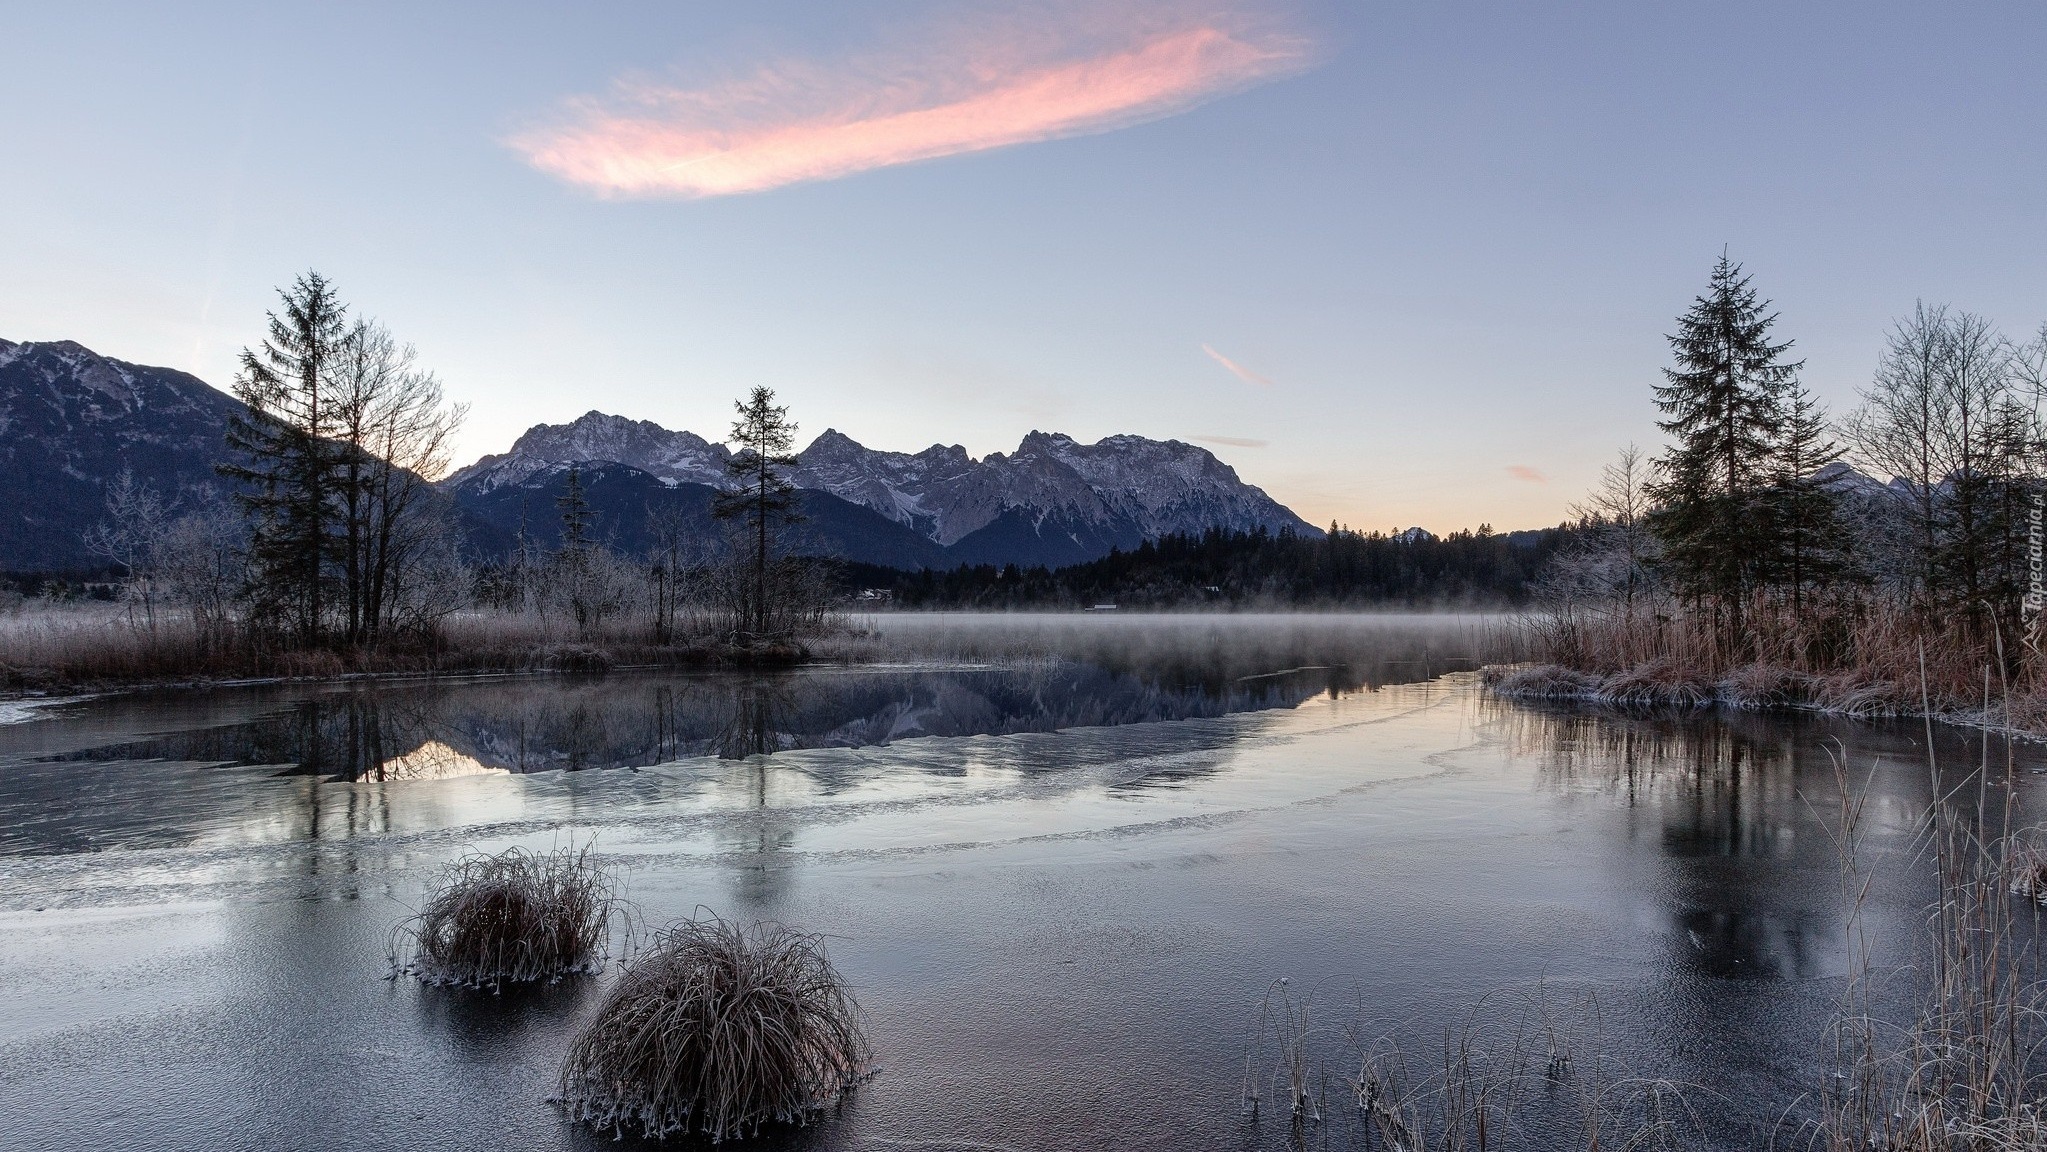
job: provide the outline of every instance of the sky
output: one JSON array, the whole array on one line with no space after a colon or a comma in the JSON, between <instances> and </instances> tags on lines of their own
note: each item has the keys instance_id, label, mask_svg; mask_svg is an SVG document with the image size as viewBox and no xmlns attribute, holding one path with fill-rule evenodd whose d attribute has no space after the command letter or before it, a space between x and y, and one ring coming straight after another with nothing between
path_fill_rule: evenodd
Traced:
<instances>
[{"instance_id":1,"label":"sky","mask_svg":"<svg viewBox=\"0 0 2047 1152\"><path fill-rule=\"evenodd\" d=\"M282 284L317 268L357 312L384 321L470 408L458 456L501 451L526 427L600 409L721 438L737 395L771 386L808 438L832 427L876 449L1007 451L1034 428L1085 440L1125 432L1201 444L1311 521L1371 528L1554 524L1622 444L1660 445L1651 391L1669 357L1665 337L1724 249L1751 272L1805 361L1804 379L1837 413L1853 406L1891 322L1923 298L1980 313L2021 336L2047 319L2047 3L1335 3L1328 0L634 3L535 5L0 3L0 339L78 341L108 356L187 370L224 388Z\"/></svg>"}]
</instances>

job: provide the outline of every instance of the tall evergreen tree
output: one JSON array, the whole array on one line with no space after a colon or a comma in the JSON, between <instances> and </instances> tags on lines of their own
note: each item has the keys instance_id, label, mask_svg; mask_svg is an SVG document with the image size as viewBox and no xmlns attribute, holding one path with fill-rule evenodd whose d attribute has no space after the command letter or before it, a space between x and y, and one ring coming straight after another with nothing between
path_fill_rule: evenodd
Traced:
<instances>
[{"instance_id":1,"label":"tall evergreen tree","mask_svg":"<svg viewBox=\"0 0 2047 1152\"><path fill-rule=\"evenodd\" d=\"M333 511L336 457L329 437L333 418L324 403L347 335L345 311L332 285L316 272L309 272L280 293L283 311L268 314L268 336L257 349L244 349L233 391L247 409L229 420L227 444L245 459L221 466L222 474L238 482L238 498L252 520L248 549L251 594L259 613L273 625L309 644L319 642L324 624L328 563L334 552Z\"/></svg>"},{"instance_id":2,"label":"tall evergreen tree","mask_svg":"<svg viewBox=\"0 0 2047 1152\"><path fill-rule=\"evenodd\" d=\"M580 471L578 465L570 464L563 495L555 500L561 518L561 553L572 558L579 558L588 550L588 527L591 514L584 488L580 480ZM523 512L521 530L523 536Z\"/></svg>"},{"instance_id":3,"label":"tall evergreen tree","mask_svg":"<svg viewBox=\"0 0 2047 1152\"><path fill-rule=\"evenodd\" d=\"M727 469L736 486L718 493L712 509L716 518L741 520L748 536L748 564L752 594L748 614L753 632L766 632L770 618L769 573L773 539L779 526L797 521L795 488L779 470L798 463L791 453L797 426L787 420L787 407L774 405L774 393L766 387L755 387L746 401L734 402L739 419L734 423L730 439L738 448L727 461Z\"/></svg>"},{"instance_id":4,"label":"tall evergreen tree","mask_svg":"<svg viewBox=\"0 0 2047 1152\"><path fill-rule=\"evenodd\" d=\"M563 495L555 500L561 519L560 546L550 564L551 593L565 602L577 624L579 636L587 638L590 629L610 608L604 558L598 546L591 541L589 531L592 515L578 467L572 464L568 470Z\"/></svg>"},{"instance_id":5,"label":"tall evergreen tree","mask_svg":"<svg viewBox=\"0 0 2047 1152\"><path fill-rule=\"evenodd\" d=\"M1849 534L1840 519L1841 498L1834 475L1821 473L1841 458L1844 450L1831 438L1829 422L1821 405L1801 383L1790 381L1780 397L1781 418L1770 459L1771 484L1767 493L1766 514L1770 538L1762 556L1769 566L1761 575L1764 582L1787 590L1795 615L1804 615L1808 589L1832 585L1856 575L1857 566L1849 544Z\"/></svg>"},{"instance_id":6,"label":"tall evergreen tree","mask_svg":"<svg viewBox=\"0 0 2047 1152\"><path fill-rule=\"evenodd\" d=\"M1791 343L1771 343L1768 332L1776 319L1739 267L1722 254L1707 289L1679 319L1678 333L1668 337L1676 362L1656 391L1656 403L1667 418L1658 424L1674 441L1657 462L1658 477L1649 490L1661 506L1653 521L1672 580L1695 603L1711 602L1724 611L1729 636L1740 636L1742 603L1755 585L1771 543L1764 496L1772 481L1770 467L1782 410L1781 399L1803 363L1783 360Z\"/></svg>"}]
</instances>

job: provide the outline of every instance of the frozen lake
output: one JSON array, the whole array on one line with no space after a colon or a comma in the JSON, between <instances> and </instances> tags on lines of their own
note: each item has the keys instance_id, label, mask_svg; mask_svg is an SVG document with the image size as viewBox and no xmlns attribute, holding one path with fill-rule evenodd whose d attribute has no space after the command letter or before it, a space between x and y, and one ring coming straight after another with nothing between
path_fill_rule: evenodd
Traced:
<instances>
[{"instance_id":1,"label":"frozen lake","mask_svg":"<svg viewBox=\"0 0 2047 1152\"><path fill-rule=\"evenodd\" d=\"M1402 1028L1428 1049L1486 997L1597 1004L1601 1047L1619 1067L1684 1083L1729 1144L1745 1144L1808 1087L1844 969L1838 859L1823 824L1837 793L1827 749L1837 744L1872 788L1865 851L1880 867L1868 920L1894 962L1908 954L1925 891L1903 860L1930 791L1919 727L1747 715L1649 716L1508 705L1486 698L1467 668L1499 647L1495 620L1355 617L1042 619L899 617L874 621L901 661L758 676L663 673L154 692L60 705L0 728L0 1148L617 1148L566 1126L545 1101L560 1055L610 975L501 997L386 981L386 941L437 867L466 851L590 841L654 922L706 909L821 931L865 1010L882 1071L824 1123L773 1144L848 1149L1278 1148L1282 1134L1243 1115L1244 1061L1272 980L1310 997L1333 1101L1355 1064L1353 1038ZM1945 731L1943 757L1973 766L1978 737Z\"/></svg>"}]
</instances>

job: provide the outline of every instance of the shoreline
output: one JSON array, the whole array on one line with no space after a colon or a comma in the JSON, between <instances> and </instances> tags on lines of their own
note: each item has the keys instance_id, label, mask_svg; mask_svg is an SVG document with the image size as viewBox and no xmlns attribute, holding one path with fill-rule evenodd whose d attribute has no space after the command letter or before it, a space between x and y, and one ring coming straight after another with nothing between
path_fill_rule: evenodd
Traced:
<instances>
[{"instance_id":1,"label":"shoreline","mask_svg":"<svg viewBox=\"0 0 2047 1152\"><path fill-rule=\"evenodd\" d=\"M606 628L579 639L555 621L467 617L453 622L436 641L399 637L374 649L272 648L236 639L212 642L176 624L152 635L112 619L87 619L0 631L0 702L122 691L555 672L592 672L628 668L727 669L787 667L806 662L859 664L900 654L968 657L1060 651L1106 658L1127 650L1167 648L1195 659L1219 643L1254 642L1276 647L1272 660L1300 664L1338 660L1370 636L1370 645L1411 632L1400 655L1463 661L1465 669L1517 656L1526 649L1502 640L1512 614L1399 612L1129 613L895 611L839 615L816 630L748 645L721 643L722 632L695 632L671 643L656 643L634 630ZM1244 670L1267 672L1279 662Z\"/></svg>"},{"instance_id":2,"label":"shoreline","mask_svg":"<svg viewBox=\"0 0 2047 1152\"><path fill-rule=\"evenodd\" d=\"M1948 708L1905 700L1901 686L1852 674L1832 678L1834 688L1851 679L1857 690L1829 698L1811 690L1825 690L1831 678L1762 666L1747 666L1714 680L1695 674L1672 674L1663 661L1653 662L1602 676L1551 663L1488 665L1479 670L1480 687L1488 695L1501 700L1569 702L1623 711L1671 710L1696 712L1720 708L1761 714L1799 713L1870 722L1888 720L1929 720L2037 744L2047 744L2047 732L2012 721L2009 703L1982 708ZM1792 685L1808 690L1806 695L1785 691ZM1775 690L1758 692L1765 685Z\"/></svg>"},{"instance_id":3,"label":"shoreline","mask_svg":"<svg viewBox=\"0 0 2047 1152\"><path fill-rule=\"evenodd\" d=\"M667 668L693 670L794 667L814 663L858 663L853 654L824 655L801 645L773 650L683 648L673 660L615 660L598 645L580 645L599 659L550 662L453 664L439 667L408 666L261 675L175 675L159 677L66 679L54 674L46 687L11 686L0 689L0 706L42 706L133 692L168 690L199 690L293 684L397 683L412 680L508 678L556 675L588 675ZM35 668L21 669L0 665L10 677L43 671Z\"/></svg>"}]
</instances>

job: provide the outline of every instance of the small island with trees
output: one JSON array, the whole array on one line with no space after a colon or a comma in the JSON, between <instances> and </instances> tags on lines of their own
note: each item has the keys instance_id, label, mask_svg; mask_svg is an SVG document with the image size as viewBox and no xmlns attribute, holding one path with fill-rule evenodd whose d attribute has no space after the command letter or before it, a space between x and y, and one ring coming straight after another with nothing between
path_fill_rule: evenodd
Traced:
<instances>
[{"instance_id":1,"label":"small island with trees","mask_svg":"<svg viewBox=\"0 0 2047 1152\"><path fill-rule=\"evenodd\" d=\"M1532 586L1531 626L1539 666L1492 670L1493 689L1503 694L1681 706L1804 707L1860 716L1940 713L2047 733L2047 697L2039 678L2043 437L2037 405L2047 396L2047 325L2026 341L2010 339L1978 315L1922 303L1891 329L1880 365L1855 410L1834 424L1800 381L1790 342L1773 340L1774 314L1739 266L1724 257L1670 339L1674 362L1654 395L1670 442L1652 461L1631 445L1604 471L1603 482L1576 511L1576 532Z\"/></svg>"}]
</instances>

